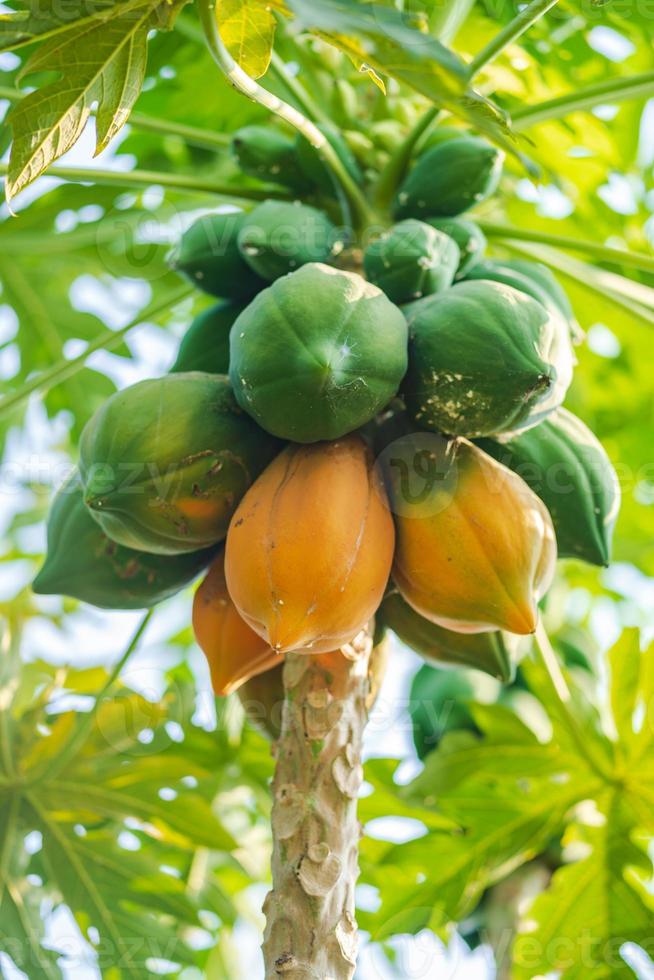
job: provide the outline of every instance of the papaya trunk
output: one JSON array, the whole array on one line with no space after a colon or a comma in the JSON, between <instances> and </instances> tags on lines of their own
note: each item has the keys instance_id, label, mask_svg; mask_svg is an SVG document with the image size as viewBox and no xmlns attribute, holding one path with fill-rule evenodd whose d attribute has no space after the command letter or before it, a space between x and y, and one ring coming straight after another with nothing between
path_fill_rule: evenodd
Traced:
<instances>
[{"instance_id":1,"label":"papaya trunk","mask_svg":"<svg viewBox=\"0 0 654 980\"><path fill-rule=\"evenodd\" d=\"M267 980L280 977L291 980L350 980L355 972L357 945L354 892L358 871L358 845L361 832L357 817L357 798L362 781L361 746L371 698L370 659L372 640L364 633L343 651L314 656L288 654L284 668L285 697L281 733L276 749L276 769L273 786L272 830L273 834L272 887L263 905L267 921L263 946Z\"/></svg>"}]
</instances>

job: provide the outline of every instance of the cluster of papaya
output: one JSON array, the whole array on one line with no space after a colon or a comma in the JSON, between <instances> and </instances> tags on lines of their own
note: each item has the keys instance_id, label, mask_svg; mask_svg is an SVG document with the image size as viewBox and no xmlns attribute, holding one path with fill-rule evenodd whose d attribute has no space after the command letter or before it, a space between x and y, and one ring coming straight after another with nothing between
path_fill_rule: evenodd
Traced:
<instances>
[{"instance_id":1,"label":"cluster of papaya","mask_svg":"<svg viewBox=\"0 0 654 980\"><path fill-rule=\"evenodd\" d=\"M539 603L552 581L557 553L605 565L618 504L618 485L605 451L582 422L561 407L572 377L577 325L566 296L547 268L536 263L485 259L486 242L477 224L461 215L497 189L503 154L481 139L449 131L434 136L396 192L392 225L371 240L355 272L352 236L336 229L326 208L269 199L247 213L233 210L205 215L188 228L170 260L178 271L219 301L192 322L168 376L135 384L112 396L89 422L81 438L79 468L55 498L49 521L47 562L34 583L36 592L63 593L112 609L151 606L185 585L212 563L195 596L192 625L210 664L215 692L225 694L273 670L290 650L325 656L345 647L363 630L388 627L428 660L473 666L508 681L515 658L506 635L529 635L536 627ZM233 149L244 173L274 179L300 193L337 194L328 172L313 148L272 129L246 128L235 136ZM357 167L344 145L328 134L345 167Z\"/></svg>"}]
</instances>

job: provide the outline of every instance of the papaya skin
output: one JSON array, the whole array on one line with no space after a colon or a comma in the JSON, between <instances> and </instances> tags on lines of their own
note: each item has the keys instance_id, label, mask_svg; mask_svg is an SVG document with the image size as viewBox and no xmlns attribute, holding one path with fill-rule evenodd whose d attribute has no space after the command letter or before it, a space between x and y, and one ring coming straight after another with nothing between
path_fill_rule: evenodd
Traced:
<instances>
[{"instance_id":1,"label":"papaya skin","mask_svg":"<svg viewBox=\"0 0 654 980\"><path fill-rule=\"evenodd\" d=\"M224 564L224 553L220 552L194 595L192 618L193 629L198 644L205 654L209 665L213 689L216 695L223 696L232 693L252 678L280 665L283 659L258 635L244 622L230 598L225 581Z\"/></svg>"},{"instance_id":2,"label":"papaya skin","mask_svg":"<svg viewBox=\"0 0 654 980\"><path fill-rule=\"evenodd\" d=\"M517 475L492 459L467 440L453 440L449 448L451 472L446 485L437 483L426 500L422 500L411 514L411 506L397 497L402 488L390 472L390 493L396 516L397 544L393 572L394 581L403 598L416 612L437 625L456 632L474 633L500 629L523 635L535 632L538 618L537 604L552 582L556 557L556 541L551 519L544 504Z\"/></svg>"},{"instance_id":3,"label":"papaya skin","mask_svg":"<svg viewBox=\"0 0 654 980\"><path fill-rule=\"evenodd\" d=\"M395 535L384 489L372 465L371 453L360 437L352 435L334 442L306 446L290 445L272 462L243 498L232 519L227 536L225 570L229 592L243 619L279 653L301 650L311 654L329 652L346 644L370 622L382 598L391 567Z\"/></svg>"}]
</instances>

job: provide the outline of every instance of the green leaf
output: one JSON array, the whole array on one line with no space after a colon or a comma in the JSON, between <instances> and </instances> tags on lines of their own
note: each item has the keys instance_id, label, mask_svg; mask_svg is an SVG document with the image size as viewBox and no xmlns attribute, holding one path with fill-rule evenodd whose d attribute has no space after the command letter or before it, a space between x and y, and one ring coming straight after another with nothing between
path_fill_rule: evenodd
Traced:
<instances>
[{"instance_id":1,"label":"green leaf","mask_svg":"<svg viewBox=\"0 0 654 980\"><path fill-rule=\"evenodd\" d=\"M258 78L267 72L270 61L275 33L276 22L268 4L260 0L219 0L216 4L216 13L219 30L222 38L232 56L240 67L253 78Z\"/></svg>"}]
</instances>

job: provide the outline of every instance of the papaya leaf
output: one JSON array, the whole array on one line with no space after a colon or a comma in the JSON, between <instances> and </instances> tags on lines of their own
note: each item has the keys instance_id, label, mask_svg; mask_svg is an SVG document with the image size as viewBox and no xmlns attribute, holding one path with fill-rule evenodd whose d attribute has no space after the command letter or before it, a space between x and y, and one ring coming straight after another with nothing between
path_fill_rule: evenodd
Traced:
<instances>
[{"instance_id":1,"label":"papaya leaf","mask_svg":"<svg viewBox=\"0 0 654 980\"><path fill-rule=\"evenodd\" d=\"M276 25L275 18L268 4L258 0L220 0L216 5L216 13L219 30L222 38L232 56L242 69L253 78L258 78L267 72L271 57Z\"/></svg>"},{"instance_id":2,"label":"papaya leaf","mask_svg":"<svg viewBox=\"0 0 654 980\"><path fill-rule=\"evenodd\" d=\"M0 14L0 51L19 48L36 40L44 40L56 34L64 32L73 24L93 19L107 10L113 5L112 0L77 0L67 3L65 17L61 16L61 6L54 0L30 0L25 9Z\"/></svg>"},{"instance_id":3,"label":"papaya leaf","mask_svg":"<svg viewBox=\"0 0 654 980\"><path fill-rule=\"evenodd\" d=\"M96 123L96 153L101 152L124 124L141 89L145 71L148 33L154 28L167 29L185 0L170 4L164 0L142 0L114 6L105 15L76 24L47 41L33 54L24 67L23 76L42 71L55 71L60 78L34 91L16 104L9 117L14 136L5 193L8 201L32 182L75 144L85 127L94 103L98 103Z\"/></svg>"}]
</instances>

